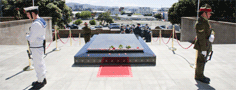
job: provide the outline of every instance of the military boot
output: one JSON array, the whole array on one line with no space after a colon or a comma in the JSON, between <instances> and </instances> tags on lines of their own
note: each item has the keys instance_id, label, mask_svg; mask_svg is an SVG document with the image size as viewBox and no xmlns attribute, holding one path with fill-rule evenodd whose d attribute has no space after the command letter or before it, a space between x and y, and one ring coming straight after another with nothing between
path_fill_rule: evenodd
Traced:
<instances>
[{"instance_id":1,"label":"military boot","mask_svg":"<svg viewBox=\"0 0 236 90\"><path fill-rule=\"evenodd\" d=\"M210 83L209 79L205 78L196 78L194 79L204 83L209 84Z\"/></svg>"},{"instance_id":2,"label":"military boot","mask_svg":"<svg viewBox=\"0 0 236 90\"><path fill-rule=\"evenodd\" d=\"M210 78L204 76L204 78L206 78L210 83Z\"/></svg>"},{"instance_id":3,"label":"military boot","mask_svg":"<svg viewBox=\"0 0 236 90\"><path fill-rule=\"evenodd\" d=\"M45 84L43 85L47 84L46 78L45 77L42 83ZM38 81L36 81L32 83L32 86L35 86L36 83L38 83Z\"/></svg>"}]
</instances>

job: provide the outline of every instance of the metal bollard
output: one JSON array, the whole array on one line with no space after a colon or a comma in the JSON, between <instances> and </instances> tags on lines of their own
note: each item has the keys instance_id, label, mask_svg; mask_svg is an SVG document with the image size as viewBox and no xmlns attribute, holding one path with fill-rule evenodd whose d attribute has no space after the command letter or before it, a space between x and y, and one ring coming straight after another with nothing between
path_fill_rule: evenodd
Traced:
<instances>
[{"instance_id":1,"label":"metal bollard","mask_svg":"<svg viewBox=\"0 0 236 90\"><path fill-rule=\"evenodd\" d=\"M72 35L71 30L69 30L70 38L70 46L72 46L72 41L71 37Z\"/></svg>"},{"instance_id":2,"label":"metal bollard","mask_svg":"<svg viewBox=\"0 0 236 90\"><path fill-rule=\"evenodd\" d=\"M162 33L161 35L161 29L159 32L159 43L161 46L161 39L162 35L161 37Z\"/></svg>"},{"instance_id":3,"label":"metal bollard","mask_svg":"<svg viewBox=\"0 0 236 90\"><path fill-rule=\"evenodd\" d=\"M57 41L57 26L55 24L54 28L55 36L56 46L55 51L59 51L61 49L58 48Z\"/></svg>"},{"instance_id":4,"label":"metal bollard","mask_svg":"<svg viewBox=\"0 0 236 90\"><path fill-rule=\"evenodd\" d=\"M173 30L172 35L173 35L172 40L172 47L169 48L170 50L175 51L178 49L174 48L173 44L174 46L174 40L175 28L173 24L173 29L172 32Z\"/></svg>"},{"instance_id":5,"label":"metal bollard","mask_svg":"<svg viewBox=\"0 0 236 90\"><path fill-rule=\"evenodd\" d=\"M81 45L81 40L80 39L81 33L79 33L79 45Z\"/></svg>"}]
</instances>

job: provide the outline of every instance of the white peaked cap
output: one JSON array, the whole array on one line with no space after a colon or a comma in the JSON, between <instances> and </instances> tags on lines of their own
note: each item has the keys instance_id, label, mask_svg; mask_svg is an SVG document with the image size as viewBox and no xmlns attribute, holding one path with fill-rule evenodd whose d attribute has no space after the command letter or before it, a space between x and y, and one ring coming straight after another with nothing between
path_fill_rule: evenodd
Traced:
<instances>
[{"instance_id":1,"label":"white peaked cap","mask_svg":"<svg viewBox=\"0 0 236 90\"><path fill-rule=\"evenodd\" d=\"M38 6L32 6L28 7L25 7L24 9L25 11L38 10Z\"/></svg>"}]
</instances>

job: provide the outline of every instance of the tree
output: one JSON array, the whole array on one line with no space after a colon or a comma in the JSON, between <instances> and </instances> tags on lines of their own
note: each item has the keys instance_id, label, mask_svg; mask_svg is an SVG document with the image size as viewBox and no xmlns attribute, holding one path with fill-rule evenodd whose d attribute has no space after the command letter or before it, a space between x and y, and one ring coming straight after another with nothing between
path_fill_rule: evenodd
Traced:
<instances>
[{"instance_id":1,"label":"tree","mask_svg":"<svg viewBox=\"0 0 236 90\"><path fill-rule=\"evenodd\" d=\"M236 11L235 0L230 1L228 0L216 0L218 1L210 0L201 0L200 5L200 7L205 4L209 4L211 6L214 13L211 17L210 19L220 21L218 20L223 21L236 22L236 18L235 15ZM177 24L181 23L181 17L196 17L197 15L197 7L198 0L181 0L178 2L173 4L171 8L169 9L168 14L168 20L173 24Z\"/></svg>"},{"instance_id":2,"label":"tree","mask_svg":"<svg viewBox=\"0 0 236 90\"><path fill-rule=\"evenodd\" d=\"M34 0L34 2L35 6L39 6L39 16L46 17L52 17L52 26L57 25L61 28L64 27L65 24L67 24L72 21L70 17L72 16L72 12L71 8L70 8L66 5L64 1L60 1L44 0ZM3 7L3 16L14 16L16 20L25 19L27 19L27 17L25 13L23 8L27 7L32 6L32 0L2 0L4 6Z\"/></svg>"},{"instance_id":3,"label":"tree","mask_svg":"<svg viewBox=\"0 0 236 90\"><path fill-rule=\"evenodd\" d=\"M111 16L107 18L106 21L106 22L110 24L110 23L114 23L113 18Z\"/></svg>"},{"instance_id":4,"label":"tree","mask_svg":"<svg viewBox=\"0 0 236 90\"><path fill-rule=\"evenodd\" d=\"M155 14L154 17L160 19L162 19L163 16L159 13L160 14Z\"/></svg>"},{"instance_id":5,"label":"tree","mask_svg":"<svg viewBox=\"0 0 236 90\"><path fill-rule=\"evenodd\" d=\"M195 3L191 0L181 0L178 2L173 4L171 8L169 9L168 14L168 20L173 24L181 24L181 17L191 17L196 16L196 14Z\"/></svg>"},{"instance_id":6,"label":"tree","mask_svg":"<svg viewBox=\"0 0 236 90\"><path fill-rule=\"evenodd\" d=\"M209 4L211 6L214 13L214 15L213 13L210 19L220 21L218 20L223 21L236 22L236 17L234 16L236 12L236 4L235 0L230 1L228 0L219 0L215 1L209 0L201 0L200 5L201 6L205 4ZM197 3L197 2L198 1L194 2Z\"/></svg>"},{"instance_id":7,"label":"tree","mask_svg":"<svg viewBox=\"0 0 236 90\"><path fill-rule=\"evenodd\" d=\"M121 15L124 15L125 13L125 11L121 11Z\"/></svg>"},{"instance_id":8,"label":"tree","mask_svg":"<svg viewBox=\"0 0 236 90\"><path fill-rule=\"evenodd\" d=\"M130 13L126 16L131 16L133 14L131 13Z\"/></svg>"},{"instance_id":9,"label":"tree","mask_svg":"<svg viewBox=\"0 0 236 90\"><path fill-rule=\"evenodd\" d=\"M88 22L92 25L96 25L96 21L94 19L92 20L91 20Z\"/></svg>"},{"instance_id":10,"label":"tree","mask_svg":"<svg viewBox=\"0 0 236 90\"><path fill-rule=\"evenodd\" d=\"M82 11L80 14L81 18L86 19L91 17L91 12L89 11Z\"/></svg>"},{"instance_id":11,"label":"tree","mask_svg":"<svg viewBox=\"0 0 236 90\"><path fill-rule=\"evenodd\" d=\"M77 19L81 18L79 11L78 13L75 14L75 15Z\"/></svg>"},{"instance_id":12,"label":"tree","mask_svg":"<svg viewBox=\"0 0 236 90\"><path fill-rule=\"evenodd\" d=\"M95 12L93 13L91 13L91 17L95 18L93 17L95 17L97 13Z\"/></svg>"},{"instance_id":13,"label":"tree","mask_svg":"<svg viewBox=\"0 0 236 90\"><path fill-rule=\"evenodd\" d=\"M144 16L152 16L152 14L144 14Z\"/></svg>"},{"instance_id":14,"label":"tree","mask_svg":"<svg viewBox=\"0 0 236 90\"><path fill-rule=\"evenodd\" d=\"M101 14L100 14L97 19L97 20L101 20L99 21L103 22L105 23L101 23L104 25L106 23L104 22L111 23L113 21L114 22L112 18L113 17L111 17L109 12L105 12Z\"/></svg>"},{"instance_id":15,"label":"tree","mask_svg":"<svg viewBox=\"0 0 236 90\"><path fill-rule=\"evenodd\" d=\"M120 20L120 17L118 17L118 14L115 14L115 20L118 20L116 19Z\"/></svg>"},{"instance_id":16,"label":"tree","mask_svg":"<svg viewBox=\"0 0 236 90\"><path fill-rule=\"evenodd\" d=\"M83 22L81 21L83 20L79 19L74 22L72 23L78 25L79 25Z\"/></svg>"}]
</instances>

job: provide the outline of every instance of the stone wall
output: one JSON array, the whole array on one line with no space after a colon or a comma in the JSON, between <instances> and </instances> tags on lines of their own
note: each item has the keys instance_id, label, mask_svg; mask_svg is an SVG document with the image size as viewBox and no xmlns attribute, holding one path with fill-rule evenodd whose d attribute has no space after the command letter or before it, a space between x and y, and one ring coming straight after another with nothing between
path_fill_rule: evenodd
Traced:
<instances>
[{"instance_id":1,"label":"stone wall","mask_svg":"<svg viewBox=\"0 0 236 90\"><path fill-rule=\"evenodd\" d=\"M219 21L209 20L210 24L214 30L216 34L215 37L214 44L235 44L236 42L236 23L227 22ZM192 42L194 39L196 35L196 32L194 28L196 20L196 17L182 17L181 20L181 35L180 40L183 41L188 41Z\"/></svg>"},{"instance_id":2,"label":"stone wall","mask_svg":"<svg viewBox=\"0 0 236 90\"><path fill-rule=\"evenodd\" d=\"M32 22L33 21L28 19L24 19L22 20L18 20L10 21L0 22L0 45L25 45L27 44L26 37L26 33L29 32L29 27L31 26ZM46 39L47 41L51 41L52 37L52 22L51 17L43 17L47 24L46 31Z\"/></svg>"},{"instance_id":3,"label":"stone wall","mask_svg":"<svg viewBox=\"0 0 236 90\"><path fill-rule=\"evenodd\" d=\"M0 17L0 22L11 21L15 20L15 18L13 17Z\"/></svg>"}]
</instances>

